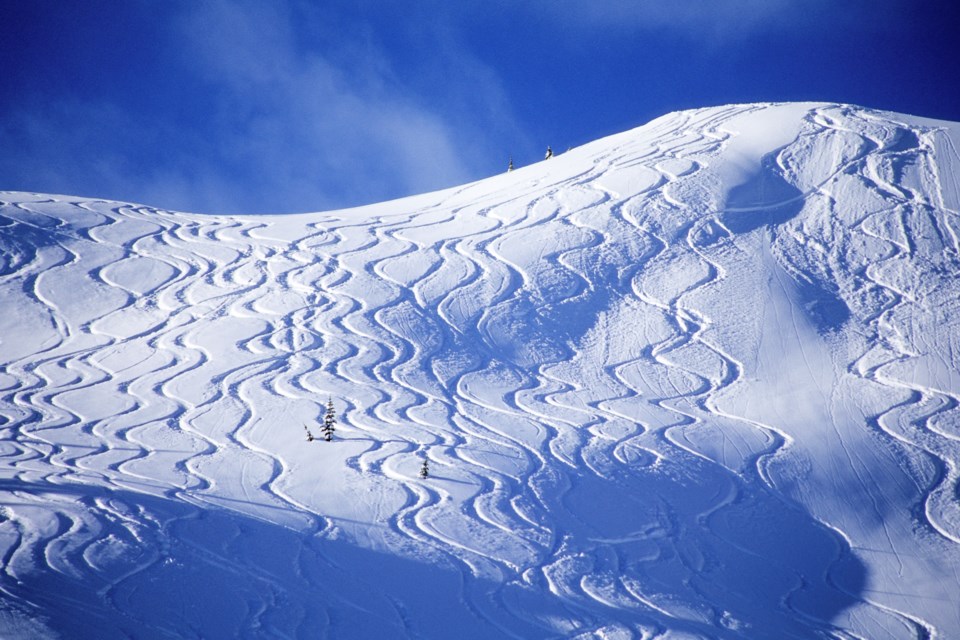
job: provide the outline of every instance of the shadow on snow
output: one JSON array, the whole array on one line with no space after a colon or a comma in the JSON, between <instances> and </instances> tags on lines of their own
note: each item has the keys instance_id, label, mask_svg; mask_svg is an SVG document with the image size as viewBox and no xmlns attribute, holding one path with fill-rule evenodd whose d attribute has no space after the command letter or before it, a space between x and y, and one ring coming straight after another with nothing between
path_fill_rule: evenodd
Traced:
<instances>
[{"instance_id":1,"label":"shadow on snow","mask_svg":"<svg viewBox=\"0 0 960 640\"><path fill-rule=\"evenodd\" d=\"M864 570L841 540L802 511L761 488L740 485L728 504L711 510L731 482L729 473L691 456L689 460L642 469L625 468L608 478L579 474L550 510L563 539L545 571L557 585L569 580L574 589L558 593L543 580L511 578L504 583L476 578L458 561L455 549L416 561L293 530L223 509L200 507L175 499L93 486L5 481L0 484L7 517L24 508L45 510L51 525L28 533L8 520L0 523L4 553L0 587L8 596L0 619L0 635L24 630L14 619L28 617L48 629L44 637L226 638L275 636L284 637L560 638L612 625L634 629L671 630L714 638L806 638L829 634L830 620L856 601L864 582ZM593 590L624 593L626 585L646 599L650 606L584 597L578 592L581 581L596 582ZM18 551L14 534L41 538Z\"/></svg>"},{"instance_id":2,"label":"shadow on snow","mask_svg":"<svg viewBox=\"0 0 960 640\"><path fill-rule=\"evenodd\" d=\"M726 206L721 218L725 226L734 234L745 234L764 227L774 229L796 218L804 208L805 198L801 191L785 180L777 164L777 157L781 151L777 150L763 157L760 168L749 180L731 189L727 195ZM795 280L804 308L821 333L838 330L849 318L851 313L845 301L839 296L833 283L811 279Z\"/></svg>"}]
</instances>

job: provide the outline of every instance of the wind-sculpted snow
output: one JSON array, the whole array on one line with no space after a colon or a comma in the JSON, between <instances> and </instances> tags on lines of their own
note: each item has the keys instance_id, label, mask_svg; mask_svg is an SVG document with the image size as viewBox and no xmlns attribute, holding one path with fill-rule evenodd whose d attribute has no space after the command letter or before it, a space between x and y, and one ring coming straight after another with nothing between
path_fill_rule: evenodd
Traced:
<instances>
[{"instance_id":1,"label":"wind-sculpted snow","mask_svg":"<svg viewBox=\"0 0 960 640\"><path fill-rule=\"evenodd\" d=\"M456 189L346 211L267 217L187 215L114 202L20 193L0 193L0 462L3 503L0 518L0 634L5 637L654 638L947 638L960 636L960 166L956 125L830 104L740 105L677 113L523 169ZM318 437L327 399L337 406L339 422L332 443Z\"/></svg>"}]
</instances>

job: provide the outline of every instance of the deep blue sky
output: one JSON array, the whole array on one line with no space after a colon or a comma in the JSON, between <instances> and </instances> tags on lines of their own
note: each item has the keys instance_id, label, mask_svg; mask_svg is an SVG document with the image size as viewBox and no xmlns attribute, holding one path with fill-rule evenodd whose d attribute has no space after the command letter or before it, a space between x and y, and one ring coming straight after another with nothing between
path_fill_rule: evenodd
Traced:
<instances>
[{"instance_id":1,"label":"deep blue sky","mask_svg":"<svg viewBox=\"0 0 960 640\"><path fill-rule=\"evenodd\" d=\"M378 201L469 181L503 171L510 154L520 166L540 159L547 144L561 150L637 126L667 112L687 108L757 101L830 100L960 121L960 9L958 0L341 0L318 1L116 0L0 0L0 189L30 190L127 200L186 211L259 213L319 210Z\"/></svg>"}]
</instances>

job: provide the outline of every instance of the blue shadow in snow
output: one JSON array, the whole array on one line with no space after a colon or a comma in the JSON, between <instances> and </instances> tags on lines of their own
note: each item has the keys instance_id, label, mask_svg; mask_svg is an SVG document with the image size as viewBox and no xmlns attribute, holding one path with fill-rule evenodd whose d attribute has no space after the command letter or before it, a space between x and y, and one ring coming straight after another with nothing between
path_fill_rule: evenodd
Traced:
<instances>
[{"instance_id":1,"label":"blue shadow in snow","mask_svg":"<svg viewBox=\"0 0 960 640\"><path fill-rule=\"evenodd\" d=\"M727 196L726 207L721 217L723 223L733 234L745 234L764 227L773 229L794 219L803 209L805 202L803 193L783 178L776 161L779 150L763 156L760 169L750 180L731 189ZM836 331L849 319L851 313L849 307L839 295L834 284L811 279L795 280L801 303L821 333Z\"/></svg>"},{"instance_id":2,"label":"blue shadow in snow","mask_svg":"<svg viewBox=\"0 0 960 640\"><path fill-rule=\"evenodd\" d=\"M720 219L730 231L736 234L745 234L765 226L783 224L795 218L801 211L804 205L803 193L784 179L779 170L776 160L779 151L775 151L763 157L759 171L745 183L734 187L727 194L725 209Z\"/></svg>"},{"instance_id":3,"label":"blue shadow in snow","mask_svg":"<svg viewBox=\"0 0 960 640\"><path fill-rule=\"evenodd\" d=\"M576 527L566 540L572 554L591 558L595 571L606 562L621 582L673 614L655 620L660 626L696 637L730 640L748 638L795 639L835 637L834 621L848 608L860 602L868 573L844 539L825 527L802 508L783 499L758 481L740 477L704 460L677 450L672 460L662 459L655 468L619 468L607 479L587 474L578 477L562 500L572 517L567 520ZM628 626L638 624L640 616L623 609L610 613L610 618Z\"/></svg>"},{"instance_id":4,"label":"blue shadow in snow","mask_svg":"<svg viewBox=\"0 0 960 640\"><path fill-rule=\"evenodd\" d=\"M480 640L503 637L503 631L476 613L465 594L493 594L500 585L468 575L448 559L427 558L417 561L294 530L221 508L196 506L180 500L96 486L0 480L0 507L9 507L14 513L26 503L48 508L55 530L29 532L45 542L10 545L10 532L20 527L3 527L0 585L5 595L0 620L0 637L64 637L78 640L112 638L203 638L207 640L274 637L305 638L464 638ZM523 637L544 638L556 635L523 620L511 621L511 632ZM80 524L70 521L79 504L87 515Z\"/></svg>"},{"instance_id":5,"label":"blue shadow in snow","mask_svg":"<svg viewBox=\"0 0 960 640\"><path fill-rule=\"evenodd\" d=\"M647 598L684 615L671 615L638 606L618 606L553 591L546 583L498 582L476 577L454 560L461 552L453 547L415 561L280 526L224 509L196 506L180 500L96 486L0 480L0 504L15 512L26 503L49 506L53 527L31 533L44 541L9 545L9 527L0 579L5 598L0 637L15 637L30 628L37 635L80 639L198 637L212 640L262 637L379 639L396 637L489 639L507 637L551 640L613 624L720 639L819 637L833 629L829 620L857 601L865 570L839 538L806 514L782 502L763 488L742 486L735 502L707 517L702 513L718 499L718 469L692 458L683 465L656 473L628 469L620 478L599 478L586 469L550 508L567 549L546 560L582 564L584 573L640 588ZM553 579L580 584L581 574L555 574ZM81 504L82 524L71 519Z\"/></svg>"},{"instance_id":6,"label":"blue shadow in snow","mask_svg":"<svg viewBox=\"0 0 960 640\"><path fill-rule=\"evenodd\" d=\"M800 300L808 316L813 320L821 334L837 331L848 321L851 315L851 310L836 290L836 286L831 283L794 279Z\"/></svg>"},{"instance_id":7,"label":"blue shadow in snow","mask_svg":"<svg viewBox=\"0 0 960 640\"><path fill-rule=\"evenodd\" d=\"M35 259L40 249L56 243L56 234L50 230L26 224L2 214L2 208L0 208L0 275L7 275L12 274Z\"/></svg>"}]
</instances>

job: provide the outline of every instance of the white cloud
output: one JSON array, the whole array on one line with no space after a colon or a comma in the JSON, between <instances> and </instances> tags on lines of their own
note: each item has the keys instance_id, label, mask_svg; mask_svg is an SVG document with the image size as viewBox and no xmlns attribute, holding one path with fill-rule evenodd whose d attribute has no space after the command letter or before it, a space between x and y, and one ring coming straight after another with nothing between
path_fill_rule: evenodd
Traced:
<instances>
[{"instance_id":1,"label":"white cloud","mask_svg":"<svg viewBox=\"0 0 960 640\"><path fill-rule=\"evenodd\" d=\"M407 68L398 73L397 42L383 43L384 30L394 25L339 15L331 8L335 4L208 1L168 6L157 14L163 61L153 61L173 80L156 108L137 109L142 101L123 99L132 90L146 96L157 89L145 81L82 97L41 93L7 110L0 126L0 171L7 189L30 189L134 201L169 209L216 212L272 212L319 210L381 200L462 183L499 170L506 162L505 139L523 141L496 73L472 56L443 21L423 23L429 34L418 33L412 21L402 26L419 37L423 50L411 68L420 75L411 78Z\"/></svg>"},{"instance_id":2,"label":"white cloud","mask_svg":"<svg viewBox=\"0 0 960 640\"><path fill-rule=\"evenodd\" d=\"M341 34L307 34L314 38L332 40L340 48L332 55L315 48L299 46L295 10L260 4L200 3L183 22L184 53L223 97L218 102L218 122L214 123L218 152L237 165L262 167L258 177L264 190L282 190L287 196L301 202L317 201L314 208L330 206L339 199L353 202L378 200L391 195L420 192L466 181L482 176L482 156L463 153L460 139L477 136L451 113L428 103L397 80L385 53L366 35L345 37ZM494 77L485 79L496 96Z\"/></svg>"}]
</instances>

